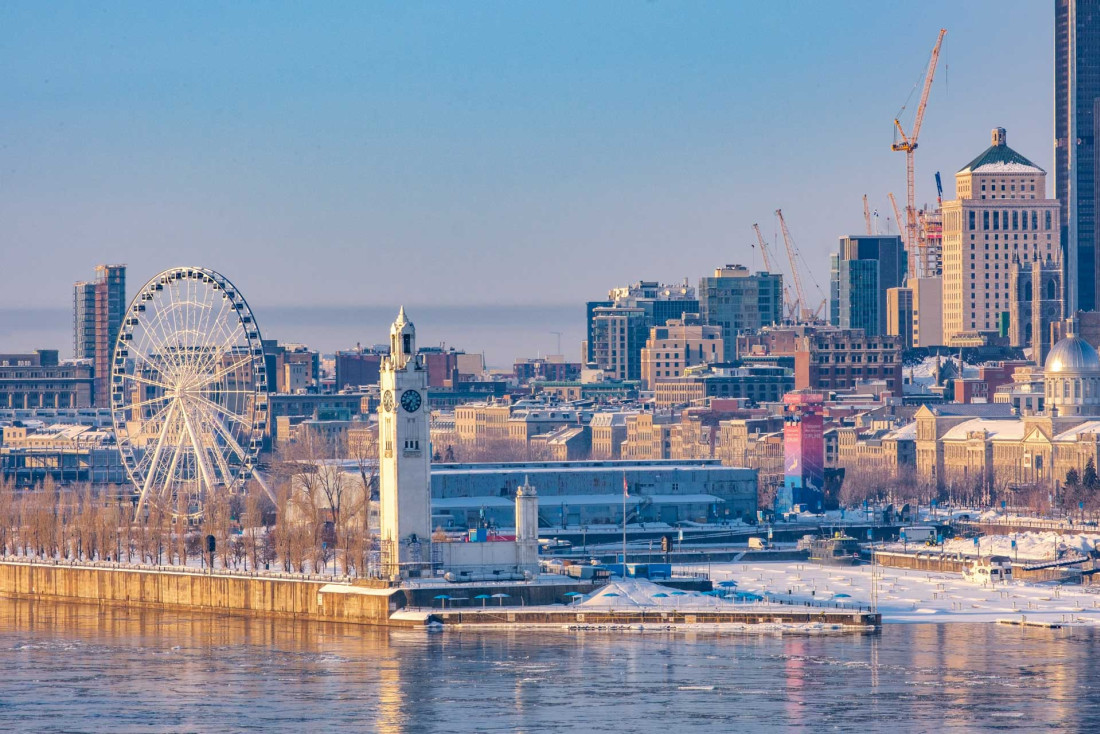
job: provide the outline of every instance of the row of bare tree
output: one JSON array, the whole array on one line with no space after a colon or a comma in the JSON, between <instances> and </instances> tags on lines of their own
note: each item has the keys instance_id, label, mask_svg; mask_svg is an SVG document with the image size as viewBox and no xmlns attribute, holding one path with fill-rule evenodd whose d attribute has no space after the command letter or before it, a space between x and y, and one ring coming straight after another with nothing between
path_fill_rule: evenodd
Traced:
<instances>
[{"instance_id":1,"label":"row of bare tree","mask_svg":"<svg viewBox=\"0 0 1100 734\"><path fill-rule=\"evenodd\" d=\"M57 485L51 478L30 490L0 480L0 554L51 559L177 565L213 565L238 570L276 569L302 573L330 572L353 575L368 575L372 549L371 516L377 476L376 438L365 436L352 443L312 437L281 450L271 463L269 484L275 496L273 500L253 482L242 493L207 496L200 517L181 517L155 502L148 502L140 515L135 515L133 498L123 489L82 484ZM215 553L207 554L206 537L214 536Z\"/></svg>"}]
</instances>

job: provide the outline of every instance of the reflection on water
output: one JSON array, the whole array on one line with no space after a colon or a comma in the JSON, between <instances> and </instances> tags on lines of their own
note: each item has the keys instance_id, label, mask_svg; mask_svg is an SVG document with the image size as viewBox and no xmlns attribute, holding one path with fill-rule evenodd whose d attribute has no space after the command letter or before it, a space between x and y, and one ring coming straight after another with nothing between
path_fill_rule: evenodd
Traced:
<instances>
[{"instance_id":1,"label":"reflection on water","mask_svg":"<svg viewBox=\"0 0 1100 734\"><path fill-rule=\"evenodd\" d=\"M983 625L893 625L878 635L786 635L463 631L439 633L372 629L368 627L0 600L0 731L256 730L417 732L422 731L719 731L789 727L843 730L936 731L945 728L994 728L1004 731L1096 731L1100 726L1096 685L1100 634L1088 630L1056 631Z\"/></svg>"}]
</instances>

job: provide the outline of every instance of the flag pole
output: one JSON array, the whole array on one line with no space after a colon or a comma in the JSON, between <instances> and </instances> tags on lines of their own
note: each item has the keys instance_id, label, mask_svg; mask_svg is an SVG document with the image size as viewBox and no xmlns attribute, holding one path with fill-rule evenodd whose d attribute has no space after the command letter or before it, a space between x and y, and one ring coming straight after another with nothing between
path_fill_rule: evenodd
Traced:
<instances>
[{"instance_id":1,"label":"flag pole","mask_svg":"<svg viewBox=\"0 0 1100 734\"><path fill-rule=\"evenodd\" d=\"M626 473L624 470L623 477L623 500L622 523L622 577L625 580L627 574L626 563L627 536L626 531L628 486Z\"/></svg>"}]
</instances>

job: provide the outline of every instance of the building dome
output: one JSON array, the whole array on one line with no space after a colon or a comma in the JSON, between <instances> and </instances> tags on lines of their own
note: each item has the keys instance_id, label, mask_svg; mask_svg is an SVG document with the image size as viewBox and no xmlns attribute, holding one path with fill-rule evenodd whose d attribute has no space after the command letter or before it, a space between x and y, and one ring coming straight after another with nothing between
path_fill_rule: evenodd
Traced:
<instances>
[{"instance_id":1,"label":"building dome","mask_svg":"<svg viewBox=\"0 0 1100 734\"><path fill-rule=\"evenodd\" d=\"M1056 343L1051 349L1044 364L1044 372L1049 375L1071 374L1075 375L1092 374L1100 374L1100 353L1086 341L1077 335L1069 335Z\"/></svg>"},{"instance_id":2,"label":"building dome","mask_svg":"<svg viewBox=\"0 0 1100 734\"><path fill-rule=\"evenodd\" d=\"M1051 348L1044 365L1044 374L1046 407L1051 415L1070 416L1100 416L1100 355L1094 347L1075 333L1075 325L1072 319L1067 321L1067 335Z\"/></svg>"}]
</instances>

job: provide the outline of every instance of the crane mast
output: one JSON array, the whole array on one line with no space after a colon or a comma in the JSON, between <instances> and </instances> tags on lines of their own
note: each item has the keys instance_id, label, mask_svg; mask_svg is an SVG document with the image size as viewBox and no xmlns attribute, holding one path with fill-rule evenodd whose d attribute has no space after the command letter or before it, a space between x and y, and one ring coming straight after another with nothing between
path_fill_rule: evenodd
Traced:
<instances>
[{"instance_id":1,"label":"crane mast","mask_svg":"<svg viewBox=\"0 0 1100 734\"><path fill-rule=\"evenodd\" d=\"M931 87L938 61L942 41L947 30L941 28L930 58L914 122L910 134L906 135L900 121L900 115L894 119L895 130L902 140L891 145L891 150L906 152L907 193L905 243L907 252L910 278L920 276L916 269L917 262L918 232L915 202L914 170L915 164L914 157Z\"/></svg>"},{"instance_id":2,"label":"crane mast","mask_svg":"<svg viewBox=\"0 0 1100 734\"><path fill-rule=\"evenodd\" d=\"M768 272L773 272L773 269L766 242L757 223L753 223L752 227L756 235L763 259L764 260L765 268Z\"/></svg>"},{"instance_id":3,"label":"crane mast","mask_svg":"<svg viewBox=\"0 0 1100 734\"><path fill-rule=\"evenodd\" d=\"M768 251L768 247L766 241L761 232L758 224L754 223L752 227L756 235L764 261L766 270L770 273L777 272L773 268ZM784 296L784 306L787 312L788 318L793 320L797 316L798 304L792 301L789 285L786 283L783 284Z\"/></svg>"},{"instance_id":4,"label":"crane mast","mask_svg":"<svg viewBox=\"0 0 1100 734\"><path fill-rule=\"evenodd\" d=\"M866 230L867 235L873 235L872 227L871 216L867 195L863 194L863 206Z\"/></svg>"},{"instance_id":5,"label":"crane mast","mask_svg":"<svg viewBox=\"0 0 1100 734\"><path fill-rule=\"evenodd\" d=\"M804 321L807 314L809 314L807 302L798 269L796 258L796 249L792 242L788 227L783 216L781 209L776 209L775 214L779 221L784 242L791 268L791 272L795 287L799 306L799 322Z\"/></svg>"},{"instance_id":6,"label":"crane mast","mask_svg":"<svg viewBox=\"0 0 1100 734\"><path fill-rule=\"evenodd\" d=\"M900 213L898 207L894 194L891 191L888 195L894 214L895 223L901 233L902 221L900 217ZM913 273L909 273L907 277L913 277Z\"/></svg>"}]
</instances>

